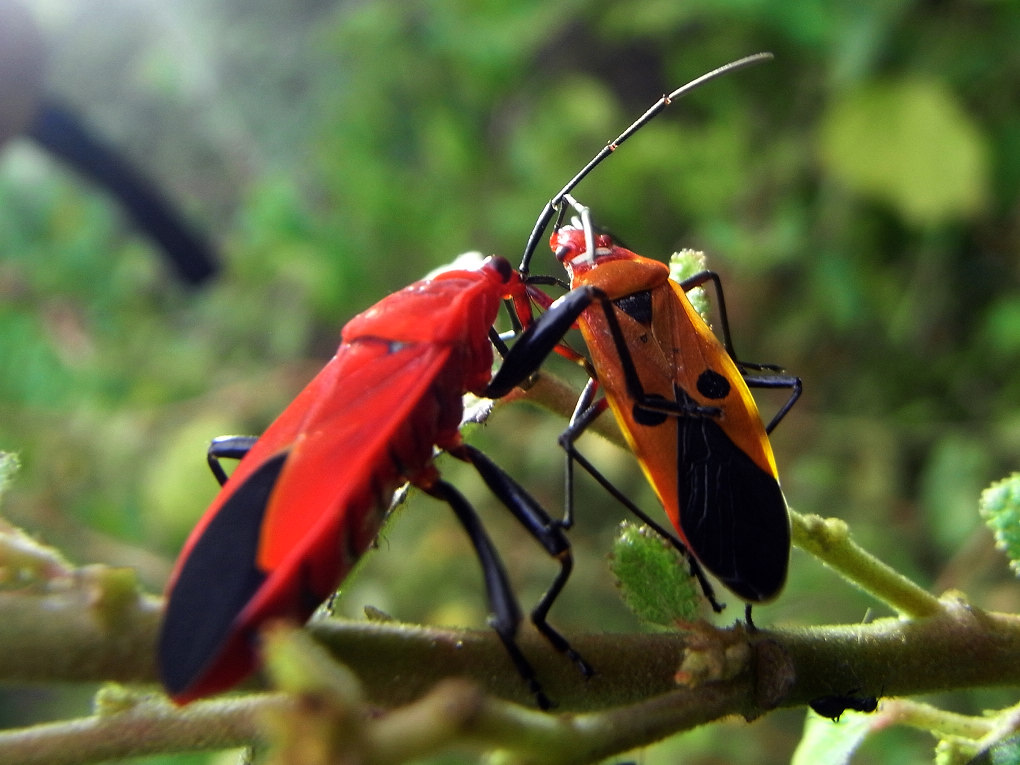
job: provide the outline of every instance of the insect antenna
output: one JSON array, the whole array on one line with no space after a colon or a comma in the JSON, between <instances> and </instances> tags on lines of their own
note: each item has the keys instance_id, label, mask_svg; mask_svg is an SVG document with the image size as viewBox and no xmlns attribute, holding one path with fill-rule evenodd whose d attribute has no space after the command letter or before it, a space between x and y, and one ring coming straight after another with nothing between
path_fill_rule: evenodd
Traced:
<instances>
[{"instance_id":1,"label":"insect antenna","mask_svg":"<svg viewBox=\"0 0 1020 765\"><path fill-rule=\"evenodd\" d=\"M561 207L564 196L572 190L596 167L625 141L650 121L674 101L706 83L723 75L774 58L770 52L761 52L730 62L696 78L663 96L617 137L611 141L584 166L546 205L537 220L526 245L519 269L525 276L528 272L530 261L539 241L553 217Z\"/></svg>"}]
</instances>

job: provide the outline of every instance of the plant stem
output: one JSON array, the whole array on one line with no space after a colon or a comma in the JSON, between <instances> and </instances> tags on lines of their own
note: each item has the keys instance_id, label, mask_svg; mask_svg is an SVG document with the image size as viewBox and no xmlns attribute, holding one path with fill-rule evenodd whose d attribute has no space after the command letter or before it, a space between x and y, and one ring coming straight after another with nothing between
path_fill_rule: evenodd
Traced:
<instances>
[{"instance_id":1,"label":"plant stem","mask_svg":"<svg viewBox=\"0 0 1020 765\"><path fill-rule=\"evenodd\" d=\"M887 604L903 616L922 618L936 615L943 607L940 600L856 544L851 538L848 526L842 520L834 518L825 519L815 515L804 515L791 511L792 535L794 544L817 558L849 581Z\"/></svg>"}]
</instances>

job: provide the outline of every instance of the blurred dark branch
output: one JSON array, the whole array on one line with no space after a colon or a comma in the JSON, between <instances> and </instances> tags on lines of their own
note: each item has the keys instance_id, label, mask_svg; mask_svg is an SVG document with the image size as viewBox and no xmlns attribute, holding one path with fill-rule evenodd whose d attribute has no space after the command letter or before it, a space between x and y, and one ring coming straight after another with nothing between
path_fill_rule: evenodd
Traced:
<instances>
[{"instance_id":1,"label":"blurred dark branch","mask_svg":"<svg viewBox=\"0 0 1020 765\"><path fill-rule=\"evenodd\" d=\"M215 273L217 266L211 245L184 222L183 218L166 197L115 150L96 137L68 107L46 98L41 104L26 133L49 152L68 164L74 170L106 190L124 209L135 226L158 246L183 280L191 284L200 284Z\"/></svg>"},{"instance_id":2,"label":"blurred dark branch","mask_svg":"<svg viewBox=\"0 0 1020 765\"><path fill-rule=\"evenodd\" d=\"M69 108L46 95L45 72L47 60L46 43L31 14L24 5L14 0L0 0L0 146L17 135L25 135L33 139L44 149L111 195L126 212L135 227L158 247L183 281L195 285L201 284L217 271L217 260L211 244L189 225L168 198L113 147L105 143Z\"/></svg>"}]
</instances>

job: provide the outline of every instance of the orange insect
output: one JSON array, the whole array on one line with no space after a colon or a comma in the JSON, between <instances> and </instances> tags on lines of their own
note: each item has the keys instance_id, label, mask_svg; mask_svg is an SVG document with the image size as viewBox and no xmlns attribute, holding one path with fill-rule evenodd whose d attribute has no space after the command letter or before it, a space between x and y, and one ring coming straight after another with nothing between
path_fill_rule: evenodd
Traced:
<instances>
[{"instance_id":1,"label":"orange insect","mask_svg":"<svg viewBox=\"0 0 1020 765\"><path fill-rule=\"evenodd\" d=\"M798 398L802 383L772 366L738 362L733 351L718 276L704 271L679 284L670 279L667 265L630 252L604 233L595 233L587 210L566 194L563 199L581 212L582 226L557 228L550 243L570 277L570 299L549 309L577 319L595 374L585 389L561 442L571 458L599 477L573 444L583 431L608 405L684 544L704 567L747 603L767 602L778 594L785 580L790 548L789 517L768 435ZM724 341L718 339L687 298L686 291L711 281L716 287ZM767 427L762 421L748 386L790 388L792 394ZM595 400L600 388L605 398ZM499 374L492 385L498 391Z\"/></svg>"},{"instance_id":2,"label":"orange insect","mask_svg":"<svg viewBox=\"0 0 1020 765\"><path fill-rule=\"evenodd\" d=\"M560 344L563 333L577 323L589 350L591 378L560 441L568 455L568 488L572 485L572 467L576 461L639 517L649 522L647 516L609 483L573 445L582 432L608 405L672 522L713 607L721 611L698 561L748 604L747 616L750 623L750 604L774 599L785 582L791 541L789 517L768 435L799 397L802 382L777 366L739 362L731 344L720 280L709 270L678 284L670 280L668 266L629 251L605 233L595 231L588 210L568 194L593 167L691 84L660 101L599 154L549 202L530 238L519 270L525 275L539 236L557 211L559 216L550 245L570 276L570 292L551 305L512 350L490 386L491 395L502 395L522 369L530 368L553 349L571 356ZM687 299L686 291L711 281L716 288L723 340L719 340ZM748 387L790 388L790 397L766 427ZM568 204L581 213L581 225L559 227ZM572 502L569 491L565 523L572 522ZM722 70L761 59L752 56ZM595 400L600 387L605 397Z\"/></svg>"}]
</instances>

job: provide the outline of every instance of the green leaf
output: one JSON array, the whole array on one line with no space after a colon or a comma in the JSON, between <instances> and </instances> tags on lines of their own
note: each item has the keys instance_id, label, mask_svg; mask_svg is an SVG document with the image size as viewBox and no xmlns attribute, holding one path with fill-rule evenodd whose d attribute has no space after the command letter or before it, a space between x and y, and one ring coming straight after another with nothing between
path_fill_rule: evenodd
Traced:
<instances>
[{"instance_id":1,"label":"green leaf","mask_svg":"<svg viewBox=\"0 0 1020 765\"><path fill-rule=\"evenodd\" d=\"M672 254L669 261L670 274L669 278L673 281L679 283L690 277L707 270L707 260L704 252L686 248ZM710 309L710 301L703 287L697 287L686 292L688 298L701 317L707 322Z\"/></svg>"},{"instance_id":2,"label":"green leaf","mask_svg":"<svg viewBox=\"0 0 1020 765\"><path fill-rule=\"evenodd\" d=\"M984 135L945 85L935 80L905 79L865 86L836 98L823 118L819 134L819 155L829 174L855 192L892 204L909 223L929 225L955 219L975 217L986 206L989 190L989 149Z\"/></svg>"},{"instance_id":3,"label":"green leaf","mask_svg":"<svg viewBox=\"0 0 1020 765\"><path fill-rule=\"evenodd\" d=\"M838 724L823 718L809 711L806 717L804 733L791 760L791 765L805 765L819 763L830 765L841 765L850 762L854 753L864 740L871 728L872 721L865 715L852 712L845 713Z\"/></svg>"},{"instance_id":4,"label":"green leaf","mask_svg":"<svg viewBox=\"0 0 1020 765\"><path fill-rule=\"evenodd\" d=\"M686 561L674 547L649 528L626 521L620 525L610 559L610 567L622 596L629 608L646 624L664 627L673 627L678 623L692 622L699 618L702 604L701 594L695 579L689 575Z\"/></svg>"},{"instance_id":5,"label":"green leaf","mask_svg":"<svg viewBox=\"0 0 1020 765\"><path fill-rule=\"evenodd\" d=\"M1020 576L1020 473L1015 473L1007 478L992 484L982 493L979 504L979 510L986 523L993 533L998 547L1004 551L1010 560L1010 564L1016 573Z\"/></svg>"}]
</instances>

